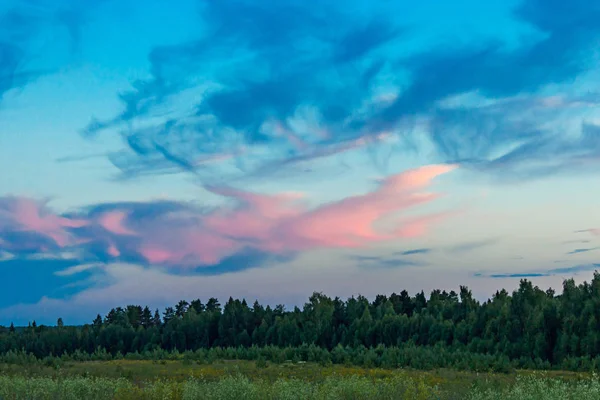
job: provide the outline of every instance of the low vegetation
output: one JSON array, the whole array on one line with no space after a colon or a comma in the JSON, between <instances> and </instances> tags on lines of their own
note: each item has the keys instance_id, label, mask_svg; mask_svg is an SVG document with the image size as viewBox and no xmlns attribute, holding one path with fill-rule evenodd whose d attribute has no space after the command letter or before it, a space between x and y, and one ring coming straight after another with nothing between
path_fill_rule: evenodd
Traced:
<instances>
[{"instance_id":1,"label":"low vegetation","mask_svg":"<svg viewBox=\"0 0 600 400\"><path fill-rule=\"evenodd\" d=\"M455 399L478 400L575 400L600 398L600 383L595 376L582 380L569 382L559 379L535 375L517 378L514 384L500 388L472 386L465 390L444 389L427 381L425 377L416 378L401 374L378 378L355 375L341 376L335 375L326 377L316 383L295 378L278 378L274 381L253 380L240 374L215 379L206 379L202 376L189 378L184 381L161 379L136 384L125 378L69 377L50 378L46 377L0 377L0 398L19 400L71 400L147 399L176 400L209 399L222 400L293 400L379 399L392 400L411 399L428 400Z\"/></svg>"}]
</instances>

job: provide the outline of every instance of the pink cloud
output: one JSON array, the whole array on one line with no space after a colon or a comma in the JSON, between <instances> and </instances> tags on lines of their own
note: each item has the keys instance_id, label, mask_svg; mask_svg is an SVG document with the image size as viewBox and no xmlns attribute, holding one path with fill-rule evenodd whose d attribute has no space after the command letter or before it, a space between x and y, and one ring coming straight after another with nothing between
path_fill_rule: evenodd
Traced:
<instances>
[{"instance_id":1,"label":"pink cloud","mask_svg":"<svg viewBox=\"0 0 600 400\"><path fill-rule=\"evenodd\" d=\"M52 239L59 246L83 246L91 251L104 248L105 254L114 258L131 256L144 258L148 263L161 265L191 267L214 264L247 248L273 253L284 254L320 248L355 248L390 239L424 235L431 225L448 215L444 213L415 217L405 215L411 208L437 200L441 195L424 191L437 176L452 171L456 166L432 165L408 171L380 180L375 190L311 208L299 193L260 194L222 186L206 187L209 191L232 201L209 211L203 211L182 203L169 203L168 207L157 207L154 213L134 213L136 207L154 208L154 203L116 206L110 211L103 212L99 218L82 219L69 218L52 214L43 205L27 199L13 200L11 207L0 207L0 222L10 219L9 229L33 231ZM67 228L90 227L78 236Z\"/></svg>"},{"instance_id":2,"label":"pink cloud","mask_svg":"<svg viewBox=\"0 0 600 400\"><path fill-rule=\"evenodd\" d=\"M417 205L432 201L439 196L434 194L418 193L413 190L426 186L434 177L452 170L454 166L429 166L392 176L382 181L375 191L362 195L350 197L317 208L298 215L283 223L279 228L279 233L291 243L305 247L359 247L374 241L388 240L395 237L408 236L414 236L416 231L423 232L425 220L415 220L396 227L391 231L387 232L375 229L374 224L384 217L391 217L396 213Z\"/></svg>"},{"instance_id":3,"label":"pink cloud","mask_svg":"<svg viewBox=\"0 0 600 400\"><path fill-rule=\"evenodd\" d=\"M70 245L76 241L76 238L68 232L66 228L79 228L87 225L89 223L84 219L72 219L59 216L50 212L46 206L46 202L37 202L31 199L19 197L9 197L1 200L0 207L0 232L4 231L21 232L33 232L48 238L52 239L57 246L62 247Z\"/></svg>"},{"instance_id":4,"label":"pink cloud","mask_svg":"<svg viewBox=\"0 0 600 400\"><path fill-rule=\"evenodd\" d=\"M104 228L108 231L120 235L133 235L136 233L124 226L124 223L127 216L126 212L120 211L113 211L105 213L99 218L98 223Z\"/></svg>"},{"instance_id":5,"label":"pink cloud","mask_svg":"<svg viewBox=\"0 0 600 400\"><path fill-rule=\"evenodd\" d=\"M110 256L115 257L119 257L121 254L117 247L113 244L111 244L108 248L107 252Z\"/></svg>"},{"instance_id":6,"label":"pink cloud","mask_svg":"<svg viewBox=\"0 0 600 400\"><path fill-rule=\"evenodd\" d=\"M443 215L437 215L408 219L388 231L377 230L374 225L382 219L417 205L435 200L440 195L416 192L438 175L451 171L455 166L427 166L393 176L382 181L377 189L367 194L350 197L312 209L307 208L300 200L301 196L294 194L262 195L224 187L209 188L213 193L236 199L240 206L230 209L219 209L203 217L199 235L204 232L211 236L208 242L206 237L198 237L198 241L192 241L193 250L188 247L190 253L197 253L206 259L219 260L249 244L256 248L271 252L299 251L325 247L330 248L361 247L373 242L402 237L409 237L424 234L429 223L440 219Z\"/></svg>"}]
</instances>

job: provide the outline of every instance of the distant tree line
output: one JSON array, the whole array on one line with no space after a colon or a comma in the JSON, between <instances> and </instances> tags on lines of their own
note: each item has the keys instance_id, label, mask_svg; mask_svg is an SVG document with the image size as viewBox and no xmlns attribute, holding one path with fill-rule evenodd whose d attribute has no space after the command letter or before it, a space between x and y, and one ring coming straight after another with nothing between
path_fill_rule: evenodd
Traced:
<instances>
[{"instance_id":1,"label":"distant tree line","mask_svg":"<svg viewBox=\"0 0 600 400\"><path fill-rule=\"evenodd\" d=\"M600 365L600 274L595 273L592 281L576 285L572 279L564 280L562 294L557 294L551 289L544 291L527 280L521 280L518 289L509 294L506 290L497 291L492 298L482 303L477 301L467 287L461 286L459 292L434 290L428 297L421 291L412 297L405 291L387 296L378 294L372 302L361 295L344 300L314 293L303 307L287 310L281 305L272 308L255 302L251 307L245 300L230 299L222 306L217 299L182 301L160 313L141 306L133 305L112 309L103 319L99 314L90 325L79 326L65 326L60 318L54 327L31 324L27 328L0 327L0 354L25 354L38 359L66 354L78 354L80 358L102 353L107 357L133 357L163 352L193 354L203 359L210 354L228 354L235 358L267 357L274 361L288 357L306 361L312 357L326 362L365 363L365 357L371 357L372 364L392 366L415 365L415 358L431 358L430 362L422 360L417 363L435 367L454 366L463 359L470 359L474 364L483 359L490 369L535 368L598 369ZM286 349L276 356L271 349ZM309 352L321 354L309 356Z\"/></svg>"}]
</instances>

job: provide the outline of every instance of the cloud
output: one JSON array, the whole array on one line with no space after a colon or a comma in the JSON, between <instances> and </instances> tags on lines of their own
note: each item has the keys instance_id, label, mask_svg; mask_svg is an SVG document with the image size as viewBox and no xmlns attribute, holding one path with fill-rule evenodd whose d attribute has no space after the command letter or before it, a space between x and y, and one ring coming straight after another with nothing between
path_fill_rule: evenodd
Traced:
<instances>
[{"instance_id":1,"label":"cloud","mask_svg":"<svg viewBox=\"0 0 600 400\"><path fill-rule=\"evenodd\" d=\"M600 268L600 264L584 264L571 267L552 269L548 271L551 274L576 274L579 272L583 272L594 271Z\"/></svg>"},{"instance_id":2,"label":"cloud","mask_svg":"<svg viewBox=\"0 0 600 400\"><path fill-rule=\"evenodd\" d=\"M549 276L549 274L539 273L515 273L513 274L495 274L487 275L491 278L527 278L536 277Z\"/></svg>"},{"instance_id":3,"label":"cloud","mask_svg":"<svg viewBox=\"0 0 600 400\"><path fill-rule=\"evenodd\" d=\"M28 0L18 1L7 0L0 8L0 105L5 94L11 90L21 88L40 77L56 71L70 60L79 51L81 27L86 23L88 14L107 0L88 2L78 2L67 0L63 1L59 0L53 2ZM65 36L61 35L63 31L67 33L66 41L71 44L69 51L65 55L54 49L50 55L44 53L44 46L39 45L40 39L47 43L52 40L61 43L65 41Z\"/></svg>"},{"instance_id":4,"label":"cloud","mask_svg":"<svg viewBox=\"0 0 600 400\"><path fill-rule=\"evenodd\" d=\"M254 169L266 164L289 164L365 146L385 132L367 132L353 127L343 120L365 104L365 95L385 60L377 51L399 36L402 31L390 20L381 19L382 9L377 7L358 16L340 9L332 3L326 2L317 7L309 7L300 2L277 4L238 0L222 2L206 2L202 4L201 18L206 34L196 41L172 46L156 47L149 55L152 78L134 82L132 90L120 96L125 108L120 114L106 121L95 120L84 130L88 136L110 128L120 128L127 151L112 155L111 161L127 175L161 173L169 166L196 173L204 167L204 159L239 157L238 166L245 164ZM190 112L173 113L159 124L146 122L178 96L189 90L198 90L202 99ZM326 30L321 28L332 21L337 21L338 29ZM126 124L134 120L142 123L134 130ZM269 152L256 153L268 145ZM198 81L212 83L198 85Z\"/></svg>"},{"instance_id":5,"label":"cloud","mask_svg":"<svg viewBox=\"0 0 600 400\"><path fill-rule=\"evenodd\" d=\"M351 259L357 261L360 268L372 269L385 268L391 268L412 267L423 266L427 264L417 261L394 257L370 256L352 256Z\"/></svg>"},{"instance_id":6,"label":"cloud","mask_svg":"<svg viewBox=\"0 0 600 400\"><path fill-rule=\"evenodd\" d=\"M68 267L69 268L55 272L55 275L60 276L69 276L81 273L82 272L94 269L99 267L103 264L93 263L89 263L91 264L80 264Z\"/></svg>"},{"instance_id":7,"label":"cloud","mask_svg":"<svg viewBox=\"0 0 600 400\"><path fill-rule=\"evenodd\" d=\"M417 249L401 252L395 252L390 256L376 256L354 255L349 257L351 260L356 261L358 266L361 268L371 269L380 268L389 268L412 267L424 266L428 264L422 261L416 261L412 258L402 257L417 254L427 254L431 249Z\"/></svg>"},{"instance_id":8,"label":"cloud","mask_svg":"<svg viewBox=\"0 0 600 400\"><path fill-rule=\"evenodd\" d=\"M486 172L501 173L505 179L528 179L566 171L588 168L599 159L600 141L597 126L583 123L580 135L568 135L560 118L574 119L572 115L565 115L567 110L572 113L573 108L585 108L598 105L598 95L571 95L558 85L566 85L582 74L593 69L597 60L590 55L595 50L600 28L593 22L600 14L600 9L584 0L573 2L567 11L559 1L526 0L516 11L515 16L541 33L541 38L524 44L511 52L498 43L462 48L450 47L445 50L436 48L408 62L414 79L409 88L381 114L387 126L410 114L424 114L429 117L431 128L428 133L440 157ZM452 107L442 107L439 101L466 94L479 95L473 102L464 101ZM544 89L552 85L559 88L558 100L543 95Z\"/></svg>"},{"instance_id":9,"label":"cloud","mask_svg":"<svg viewBox=\"0 0 600 400\"><path fill-rule=\"evenodd\" d=\"M544 270L520 272L520 273L476 273L472 275L478 277L499 278L517 278L540 277L563 275L576 275L581 272L591 272L600 269L600 264L583 264L570 267L558 268Z\"/></svg>"},{"instance_id":10,"label":"cloud","mask_svg":"<svg viewBox=\"0 0 600 400\"><path fill-rule=\"evenodd\" d=\"M5 250L10 252L47 251L57 250L65 247L74 242L74 237L69 233L69 229L81 227L89 223L83 219L62 217L54 214L48 209L47 202L38 202L30 199L15 197L2 197L0 202L0 245Z\"/></svg>"},{"instance_id":11,"label":"cloud","mask_svg":"<svg viewBox=\"0 0 600 400\"><path fill-rule=\"evenodd\" d=\"M596 247L592 248L584 248L576 249L565 254L569 255L581 253L587 252L599 249L600 247Z\"/></svg>"},{"instance_id":12,"label":"cloud","mask_svg":"<svg viewBox=\"0 0 600 400\"><path fill-rule=\"evenodd\" d=\"M0 307L5 307L17 303L30 303L37 302L40 298L42 293L51 296L64 298L72 295L92 285L92 281L85 281L91 277L91 269L82 269L77 275L68 273L78 268L79 262L75 260L31 260L15 258L0 263L0 279L6 283L0 293Z\"/></svg>"},{"instance_id":13,"label":"cloud","mask_svg":"<svg viewBox=\"0 0 600 400\"><path fill-rule=\"evenodd\" d=\"M574 231L574 233L589 233L595 236L600 236L600 229L592 228L588 229L586 229Z\"/></svg>"},{"instance_id":14,"label":"cloud","mask_svg":"<svg viewBox=\"0 0 600 400\"><path fill-rule=\"evenodd\" d=\"M396 253L395 254L407 256L405 255L426 254L427 254L431 252L433 250L429 248L420 248L418 249L414 249Z\"/></svg>"},{"instance_id":15,"label":"cloud","mask_svg":"<svg viewBox=\"0 0 600 400\"><path fill-rule=\"evenodd\" d=\"M206 190L222 198L225 202L220 207L204 208L191 203L163 201L100 204L62 215L54 214L46 203L18 197L0 198L0 249L22 257L35 253L64 253L74 255L86 262L123 261L177 267L204 267L207 274L232 271L243 266L250 268L274 256L287 258L298 252L322 248L361 248L373 243L399 238L423 235L431 224L452 214L447 212L417 216L407 215L412 208L429 203L439 198L439 194L424 191L434 178L455 169L453 165L430 165L408 171L382 179L372 191L310 208L299 193L260 194L241 190L227 186L205 186Z\"/></svg>"},{"instance_id":16,"label":"cloud","mask_svg":"<svg viewBox=\"0 0 600 400\"><path fill-rule=\"evenodd\" d=\"M600 153L600 128L596 125L574 117L559 109L542 106L531 102L523 104L521 100L506 100L497 105L479 108L462 107L458 109L438 110L431 120L432 132L432 139L441 158L453 162L458 162L466 168L491 174L504 181L526 180L575 171L590 171L597 164ZM565 127L565 121L578 121L579 128ZM579 113L583 114L589 106L580 106ZM593 101L594 108L599 103Z\"/></svg>"},{"instance_id":17,"label":"cloud","mask_svg":"<svg viewBox=\"0 0 600 400\"><path fill-rule=\"evenodd\" d=\"M486 239L477 241L467 242L455 245L445 250L451 253L462 253L469 252L476 249L484 247L490 246L498 242L500 240L497 238Z\"/></svg>"},{"instance_id":18,"label":"cloud","mask_svg":"<svg viewBox=\"0 0 600 400\"><path fill-rule=\"evenodd\" d=\"M15 256L12 254L4 251L0 251L0 262L5 261L7 261L13 259Z\"/></svg>"},{"instance_id":19,"label":"cloud","mask_svg":"<svg viewBox=\"0 0 600 400\"><path fill-rule=\"evenodd\" d=\"M380 166L385 160L384 152L418 149L424 138L436 149L430 161L459 163L470 169L502 176L504 180L530 179L568 171L592 169L600 157L600 129L576 114L598 105L599 96L564 87L595 67L594 51L600 32L597 22L600 10L585 0L573 1L567 10L559 1L526 0L513 11L514 21L531 29L517 47L509 49L501 41L471 42L463 44L429 43L416 52L403 48L418 33L397 21L397 4L385 1L365 8L364 2L353 0L343 10L329 0L316 7L299 1L276 4L264 1L232 0L201 3L199 19L204 35L186 43L155 47L148 55L151 78L132 82L132 89L120 95L123 111L107 120L94 120L83 130L88 137L107 130L120 132L125 148L108 156L124 177L187 171L206 181L216 179L213 166L222 165L219 176L263 174L294 166L298 163L354 149L366 148ZM199 100L191 107L176 106L192 92ZM565 132L564 120L577 121L581 132ZM395 145L377 146L381 137L398 139ZM415 129L417 119L425 121L423 129Z\"/></svg>"}]
</instances>

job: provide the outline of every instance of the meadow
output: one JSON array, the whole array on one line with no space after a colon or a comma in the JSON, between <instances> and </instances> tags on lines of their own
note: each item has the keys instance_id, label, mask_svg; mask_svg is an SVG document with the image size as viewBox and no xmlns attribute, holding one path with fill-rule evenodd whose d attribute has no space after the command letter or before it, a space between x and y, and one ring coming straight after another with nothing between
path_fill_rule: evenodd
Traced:
<instances>
[{"instance_id":1,"label":"meadow","mask_svg":"<svg viewBox=\"0 0 600 400\"><path fill-rule=\"evenodd\" d=\"M477 400L500 399L530 400L545 399L600 399L600 381L595 374L558 371L517 371L513 373L477 373L444 369L430 370L365 368L337 365L323 366L312 363L297 363L287 362L279 364L236 360L221 360L209 364L180 360L126 360L70 362L49 366L41 364L24 365L0 364L0 399L48 400L53 399L237 399L368 399Z\"/></svg>"}]
</instances>

